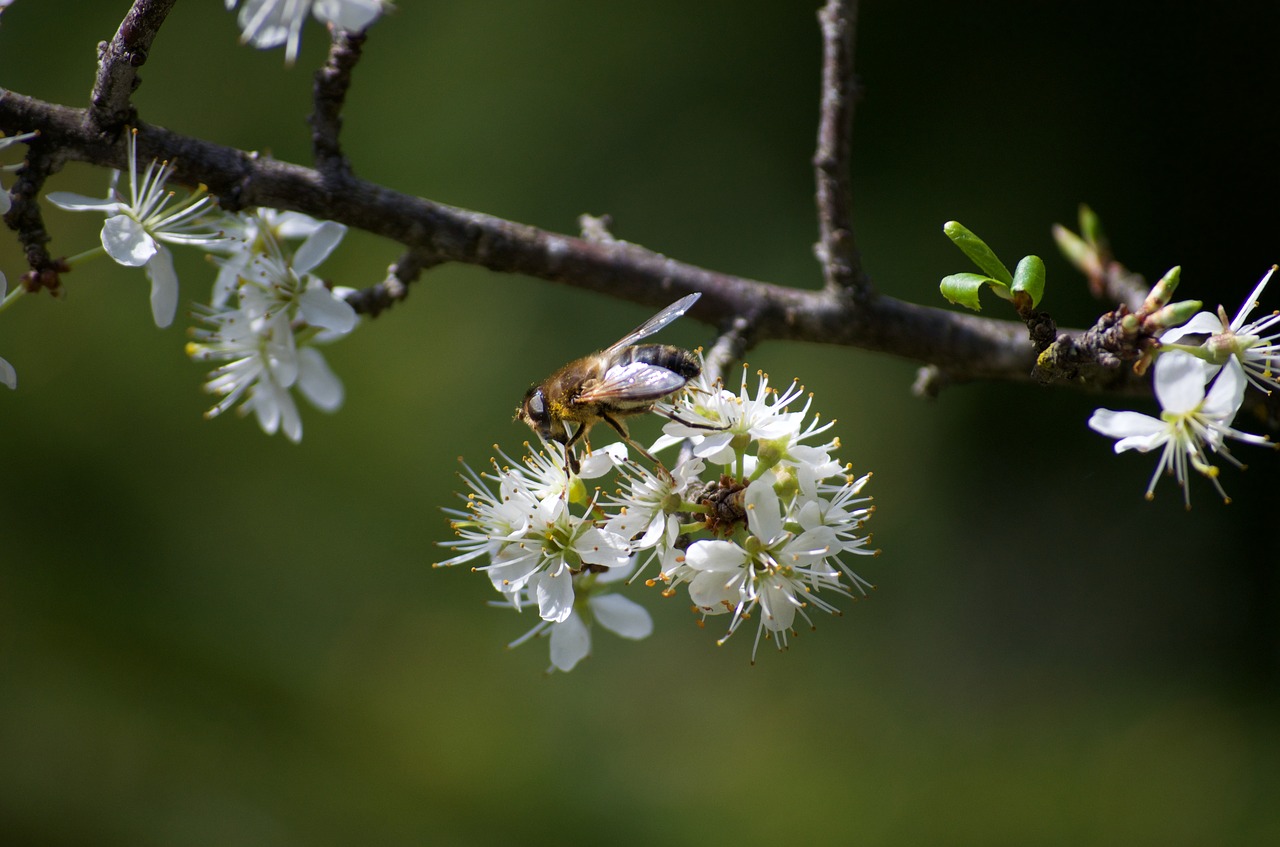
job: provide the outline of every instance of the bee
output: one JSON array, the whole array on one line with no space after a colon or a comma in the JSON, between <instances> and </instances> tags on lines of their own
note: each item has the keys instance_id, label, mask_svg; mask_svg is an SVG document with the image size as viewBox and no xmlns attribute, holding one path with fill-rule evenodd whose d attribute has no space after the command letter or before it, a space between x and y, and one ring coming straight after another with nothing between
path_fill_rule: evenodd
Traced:
<instances>
[{"instance_id":1,"label":"bee","mask_svg":"<svg viewBox=\"0 0 1280 847\"><path fill-rule=\"evenodd\" d=\"M591 428L601 420L618 432L625 442L657 465L657 460L630 438L623 418L651 411L657 402L676 393L702 372L700 362L692 352L671 345L635 343L656 333L685 313L701 296L695 292L671 304L607 348L566 364L542 382L530 387L515 415L535 431L545 443L557 442L564 445L567 466L572 473L578 473L579 465L573 450L574 445L585 440ZM570 424L577 424L570 435Z\"/></svg>"}]
</instances>

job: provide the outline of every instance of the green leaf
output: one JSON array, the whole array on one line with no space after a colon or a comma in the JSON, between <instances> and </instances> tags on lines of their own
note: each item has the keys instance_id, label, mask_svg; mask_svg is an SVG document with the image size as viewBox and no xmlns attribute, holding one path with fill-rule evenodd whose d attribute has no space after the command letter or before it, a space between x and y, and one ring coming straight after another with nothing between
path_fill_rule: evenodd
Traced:
<instances>
[{"instance_id":1,"label":"green leaf","mask_svg":"<svg viewBox=\"0 0 1280 847\"><path fill-rule=\"evenodd\" d=\"M978 236L956 221L949 221L944 226L944 232L961 251L980 269L989 277L1007 287L1013 282L1013 277L1007 268L988 246Z\"/></svg>"},{"instance_id":2,"label":"green leaf","mask_svg":"<svg viewBox=\"0 0 1280 847\"><path fill-rule=\"evenodd\" d=\"M1004 284L997 280L987 276L971 273L961 273L944 277L940 284L940 292L948 301L965 307L975 311L980 311L979 292L983 285L991 285L999 294L1005 288Z\"/></svg>"},{"instance_id":3,"label":"green leaf","mask_svg":"<svg viewBox=\"0 0 1280 847\"><path fill-rule=\"evenodd\" d=\"M1030 296L1033 307L1038 305L1043 296L1045 284L1045 267L1041 259L1034 255L1029 255L1020 260L1016 267L1013 282L1011 288L1013 292L1025 292Z\"/></svg>"}]
</instances>

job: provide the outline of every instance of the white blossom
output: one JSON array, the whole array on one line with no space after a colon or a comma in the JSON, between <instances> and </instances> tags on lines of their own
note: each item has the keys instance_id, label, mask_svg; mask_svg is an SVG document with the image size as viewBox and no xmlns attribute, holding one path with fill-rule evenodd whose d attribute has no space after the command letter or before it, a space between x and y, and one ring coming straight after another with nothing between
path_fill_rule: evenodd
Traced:
<instances>
[{"instance_id":1,"label":"white blossom","mask_svg":"<svg viewBox=\"0 0 1280 847\"><path fill-rule=\"evenodd\" d=\"M1232 320L1227 320L1225 308L1219 306L1218 313L1200 312L1184 325L1165 332L1160 338L1162 345L1175 345L1187 336L1204 334L1209 336L1196 351L1205 360L1204 378L1206 382L1224 367L1242 372L1249 382L1268 394L1280 385L1275 369L1280 362L1280 311L1274 311L1248 323L1244 322L1256 307L1268 283L1277 269L1274 265L1261 279Z\"/></svg>"},{"instance_id":2,"label":"white blossom","mask_svg":"<svg viewBox=\"0 0 1280 847\"><path fill-rule=\"evenodd\" d=\"M197 361L224 362L210 374L204 389L221 398L205 415L214 418L243 399L241 414L253 413L266 434L282 431L295 444L302 436L301 419L290 390L295 388L319 410L330 412L340 407L345 396L342 384L313 343L345 336L355 327L358 319L350 304L311 272L333 251L345 233L345 227L327 221L315 227L291 257L286 255L270 228L258 228L256 238L243 252L235 250L227 261L236 268L235 284L226 289L215 286L214 305L197 310L196 317L206 325L191 330L193 341L187 345L187 354ZM234 293L236 306L224 303Z\"/></svg>"},{"instance_id":3,"label":"white blossom","mask_svg":"<svg viewBox=\"0 0 1280 847\"><path fill-rule=\"evenodd\" d=\"M452 510L454 528L462 540L443 544L463 552L437 565L450 566L488 556L489 562L472 568L487 573L494 588L503 594L518 611L524 602L537 603L542 619L558 623L566 620L574 608L573 576L581 571L626 567L632 562L628 540L573 512L566 496L543 496L535 488L536 476L516 467L500 467L495 460L493 473L481 476L471 472L463 476L472 492L467 498L469 513ZM495 493L487 483L496 482L498 487Z\"/></svg>"},{"instance_id":4,"label":"white blossom","mask_svg":"<svg viewBox=\"0 0 1280 847\"><path fill-rule=\"evenodd\" d=\"M173 168L171 164L152 161L140 177L137 166L136 131L128 133L129 193L126 199L115 191L119 172L114 172L106 199L93 198L70 192L52 192L46 197L53 204L70 211L100 211L108 215L101 232L101 242L106 253L119 264L129 267L144 267L151 284L151 306L156 326L164 328L172 322L178 302L178 279L167 243L209 248L222 239L221 232L211 227L205 218L212 206L213 200L201 189L172 204L175 194L165 186Z\"/></svg>"},{"instance_id":5,"label":"white blossom","mask_svg":"<svg viewBox=\"0 0 1280 847\"><path fill-rule=\"evenodd\" d=\"M356 32L363 31L391 6L383 0L244 0L237 17L242 33L241 41L259 49L267 49L286 44L286 63L292 65L296 59L299 47L302 25L309 11L319 21L329 26ZM235 8L239 0L224 0L227 10Z\"/></svg>"},{"instance_id":6,"label":"white blossom","mask_svg":"<svg viewBox=\"0 0 1280 847\"><path fill-rule=\"evenodd\" d=\"M1259 445L1270 444L1267 438L1235 430L1231 425L1241 405L1247 383L1242 369L1223 368L1206 391L1201 362L1188 354L1174 351L1159 355L1154 368L1155 393L1163 411L1159 419L1133 411L1095 410L1088 425L1101 434L1118 439L1114 447L1116 454L1132 449L1144 452L1160 449L1160 457L1146 492L1147 499L1151 499L1162 471L1171 473L1183 488L1185 508L1190 508L1189 470L1194 470L1209 479L1226 502L1230 501L1218 480L1219 468L1210 461L1209 452L1219 454L1235 466L1241 466L1224 444L1226 438Z\"/></svg>"},{"instance_id":7,"label":"white blossom","mask_svg":"<svg viewBox=\"0 0 1280 847\"><path fill-rule=\"evenodd\" d=\"M797 613L811 624L805 609L810 605L829 614L837 608L820 595L823 590L849 596L830 560L839 552L834 529L820 524L807 529L795 527L794 514L786 513L769 477L762 477L748 485L744 498L749 532L741 542L714 539L696 541L689 546L680 580L689 582L689 596L705 615L732 614L731 623L722 643L759 609L760 620L752 653L753 661L762 634L775 637L779 650L785 647Z\"/></svg>"},{"instance_id":8,"label":"white blossom","mask_svg":"<svg viewBox=\"0 0 1280 847\"><path fill-rule=\"evenodd\" d=\"M591 631L594 624L623 638L638 640L648 637L653 631L652 618L644 607L625 597L612 592L612 584L629 577L630 568L620 566L598 574L588 572L577 576L574 609L561 621L540 620L532 629L507 646L514 648L535 637L549 637L551 666L548 671L570 671L591 652ZM519 608L515 603L493 604Z\"/></svg>"}]
</instances>

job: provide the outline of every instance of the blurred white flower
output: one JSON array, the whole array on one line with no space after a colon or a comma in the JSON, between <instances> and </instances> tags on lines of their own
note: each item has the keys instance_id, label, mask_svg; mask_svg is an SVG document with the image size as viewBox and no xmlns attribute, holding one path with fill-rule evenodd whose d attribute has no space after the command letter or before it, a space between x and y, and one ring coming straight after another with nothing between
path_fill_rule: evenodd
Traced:
<instances>
[{"instance_id":1,"label":"blurred white flower","mask_svg":"<svg viewBox=\"0 0 1280 847\"><path fill-rule=\"evenodd\" d=\"M35 131L7 137L0 137L0 151L16 143L23 143L39 135ZM11 200L7 189L0 183L0 215L6 214L11 209ZM0 166L0 172L13 171L21 167L22 163ZM4 0L0 0L0 12L2 12Z\"/></svg>"},{"instance_id":2,"label":"blurred white flower","mask_svg":"<svg viewBox=\"0 0 1280 847\"><path fill-rule=\"evenodd\" d=\"M219 269L210 302L215 308L224 305L239 287L241 275L247 272L255 257L270 252L272 243L281 247L286 240L307 239L321 230L327 223L301 213L264 208L259 208L248 212L225 213L216 221L224 234L224 239L206 249L219 256L217 262ZM337 240L333 241L332 249L345 231L344 227L336 231Z\"/></svg>"},{"instance_id":3,"label":"blurred white flower","mask_svg":"<svg viewBox=\"0 0 1280 847\"><path fill-rule=\"evenodd\" d=\"M17 379L16 371L13 367L7 360L0 358L0 383L11 389L16 389ZM0 272L0 304L6 303L5 299L7 295L7 280L3 272Z\"/></svg>"},{"instance_id":4,"label":"blurred white flower","mask_svg":"<svg viewBox=\"0 0 1280 847\"><path fill-rule=\"evenodd\" d=\"M267 49L286 44L286 64L293 65L298 52L302 24L310 11L318 21L330 26L356 32L362 31L391 6L383 0L244 0L236 19L242 31L241 41L259 49ZM235 8L239 0L224 0L227 10Z\"/></svg>"}]
</instances>

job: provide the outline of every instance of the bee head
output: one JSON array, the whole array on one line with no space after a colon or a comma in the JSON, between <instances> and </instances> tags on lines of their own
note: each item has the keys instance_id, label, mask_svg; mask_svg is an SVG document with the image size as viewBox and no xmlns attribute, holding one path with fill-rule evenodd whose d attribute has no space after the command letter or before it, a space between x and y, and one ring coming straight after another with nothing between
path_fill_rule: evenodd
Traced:
<instances>
[{"instance_id":1,"label":"bee head","mask_svg":"<svg viewBox=\"0 0 1280 847\"><path fill-rule=\"evenodd\" d=\"M552 420L545 394L540 386L534 386L529 389L517 411L516 417L535 431L544 442L549 442L553 440L552 431Z\"/></svg>"}]
</instances>

